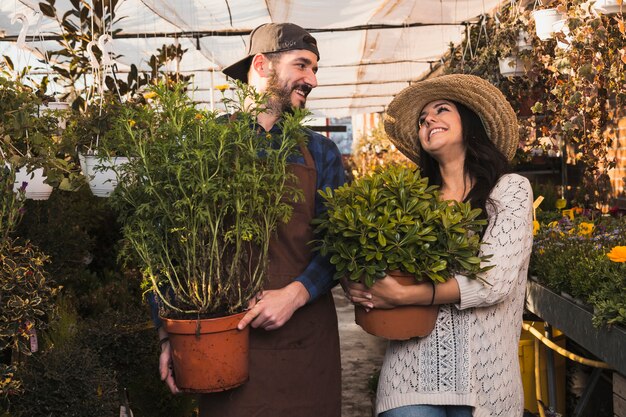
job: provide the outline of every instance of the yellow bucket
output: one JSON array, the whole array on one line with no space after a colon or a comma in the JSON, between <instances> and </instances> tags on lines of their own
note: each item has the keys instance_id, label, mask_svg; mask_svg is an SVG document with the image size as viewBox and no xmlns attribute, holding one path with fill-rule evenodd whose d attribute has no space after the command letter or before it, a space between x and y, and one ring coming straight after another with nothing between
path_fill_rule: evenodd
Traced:
<instances>
[{"instance_id":1,"label":"yellow bucket","mask_svg":"<svg viewBox=\"0 0 626 417\"><path fill-rule=\"evenodd\" d=\"M522 329L519 345L519 358L524 394L524 409L537 414L538 410L536 395L534 367L535 358L534 351L534 343L535 337L529 332ZM557 399L556 410L560 414L565 415L565 397L566 393L565 366L566 358L553 351L555 368L556 392ZM540 382L542 399L544 404L548 405L549 400L548 391L548 385L546 365L546 346L540 342L540 350L539 354L540 368ZM553 328L553 341L559 346L565 348L565 336L558 330ZM544 329L543 322L538 322L524 321L543 333Z\"/></svg>"}]
</instances>

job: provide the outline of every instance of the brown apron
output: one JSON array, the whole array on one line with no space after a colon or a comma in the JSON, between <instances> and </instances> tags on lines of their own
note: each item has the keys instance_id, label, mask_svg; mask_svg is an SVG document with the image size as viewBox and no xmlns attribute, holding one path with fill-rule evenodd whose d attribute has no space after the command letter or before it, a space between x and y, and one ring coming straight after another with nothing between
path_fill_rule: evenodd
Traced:
<instances>
[{"instance_id":1,"label":"brown apron","mask_svg":"<svg viewBox=\"0 0 626 417\"><path fill-rule=\"evenodd\" d=\"M199 417L341 417L341 369L337 318L332 294L326 293L313 302L298 309L284 326L272 331L250 328L250 362L249 381L240 387L220 393L201 395L199 401ZM288 224L280 224L277 235L270 245L269 279L264 289L279 289L290 283L305 270L311 259L311 249L307 243L313 239L313 230L310 223L315 213L316 171L313 159L306 146L301 146L306 165L290 164L289 169L299 180L305 199L295 203L292 216Z\"/></svg>"}]
</instances>

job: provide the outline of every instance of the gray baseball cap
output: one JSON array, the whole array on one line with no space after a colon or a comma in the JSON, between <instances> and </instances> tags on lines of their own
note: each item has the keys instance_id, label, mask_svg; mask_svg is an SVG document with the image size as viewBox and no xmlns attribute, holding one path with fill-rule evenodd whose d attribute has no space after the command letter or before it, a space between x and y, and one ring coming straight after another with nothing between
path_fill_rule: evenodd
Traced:
<instances>
[{"instance_id":1,"label":"gray baseball cap","mask_svg":"<svg viewBox=\"0 0 626 417\"><path fill-rule=\"evenodd\" d=\"M223 73L232 78L245 82L247 82L247 75L250 65L252 57L259 53L266 53L281 52L293 50L307 50L313 52L319 60L320 58L316 39L300 26L290 23L269 23L257 27L251 33L246 57L223 69Z\"/></svg>"}]
</instances>

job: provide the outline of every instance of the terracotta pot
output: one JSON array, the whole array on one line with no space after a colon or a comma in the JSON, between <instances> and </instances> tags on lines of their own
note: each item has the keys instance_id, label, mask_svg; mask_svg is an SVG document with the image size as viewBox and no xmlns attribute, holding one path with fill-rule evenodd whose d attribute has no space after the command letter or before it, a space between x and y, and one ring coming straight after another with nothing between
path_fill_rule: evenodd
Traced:
<instances>
[{"instance_id":1,"label":"terracotta pot","mask_svg":"<svg viewBox=\"0 0 626 417\"><path fill-rule=\"evenodd\" d=\"M367 332L373 335L393 340L407 340L414 337L425 337L433 330L437 319L439 307L438 305L431 306L403 306L390 309L372 309L367 313L364 308L355 305L355 322ZM394 279L402 285L416 285L414 275L393 271L388 273L389 277L383 279Z\"/></svg>"},{"instance_id":2,"label":"terracotta pot","mask_svg":"<svg viewBox=\"0 0 626 417\"><path fill-rule=\"evenodd\" d=\"M248 380L249 327L239 331L236 327L245 312L234 315L212 319L190 320L174 320L162 318L163 324L168 333L171 347L175 381L178 388L186 392L199 393L205 393L223 391L237 387Z\"/></svg>"}]
</instances>

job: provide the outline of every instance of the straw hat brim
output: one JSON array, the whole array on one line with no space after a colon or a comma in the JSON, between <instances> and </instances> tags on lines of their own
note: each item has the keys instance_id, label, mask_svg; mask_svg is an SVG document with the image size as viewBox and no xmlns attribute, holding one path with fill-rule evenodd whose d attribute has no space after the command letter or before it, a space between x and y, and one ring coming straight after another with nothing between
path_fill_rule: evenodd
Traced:
<instances>
[{"instance_id":1,"label":"straw hat brim","mask_svg":"<svg viewBox=\"0 0 626 417\"><path fill-rule=\"evenodd\" d=\"M419 164L420 144L418 137L418 122L419 114L426 105L434 101L443 99L459 102L475 112L480 118L490 139L508 160L512 159L518 146L519 135L517 118L513 109L502 93L494 86L485 80L476 76L464 74L454 74L437 77L418 82L402 90L391 102L384 116L384 129L392 142L406 157Z\"/></svg>"}]
</instances>

